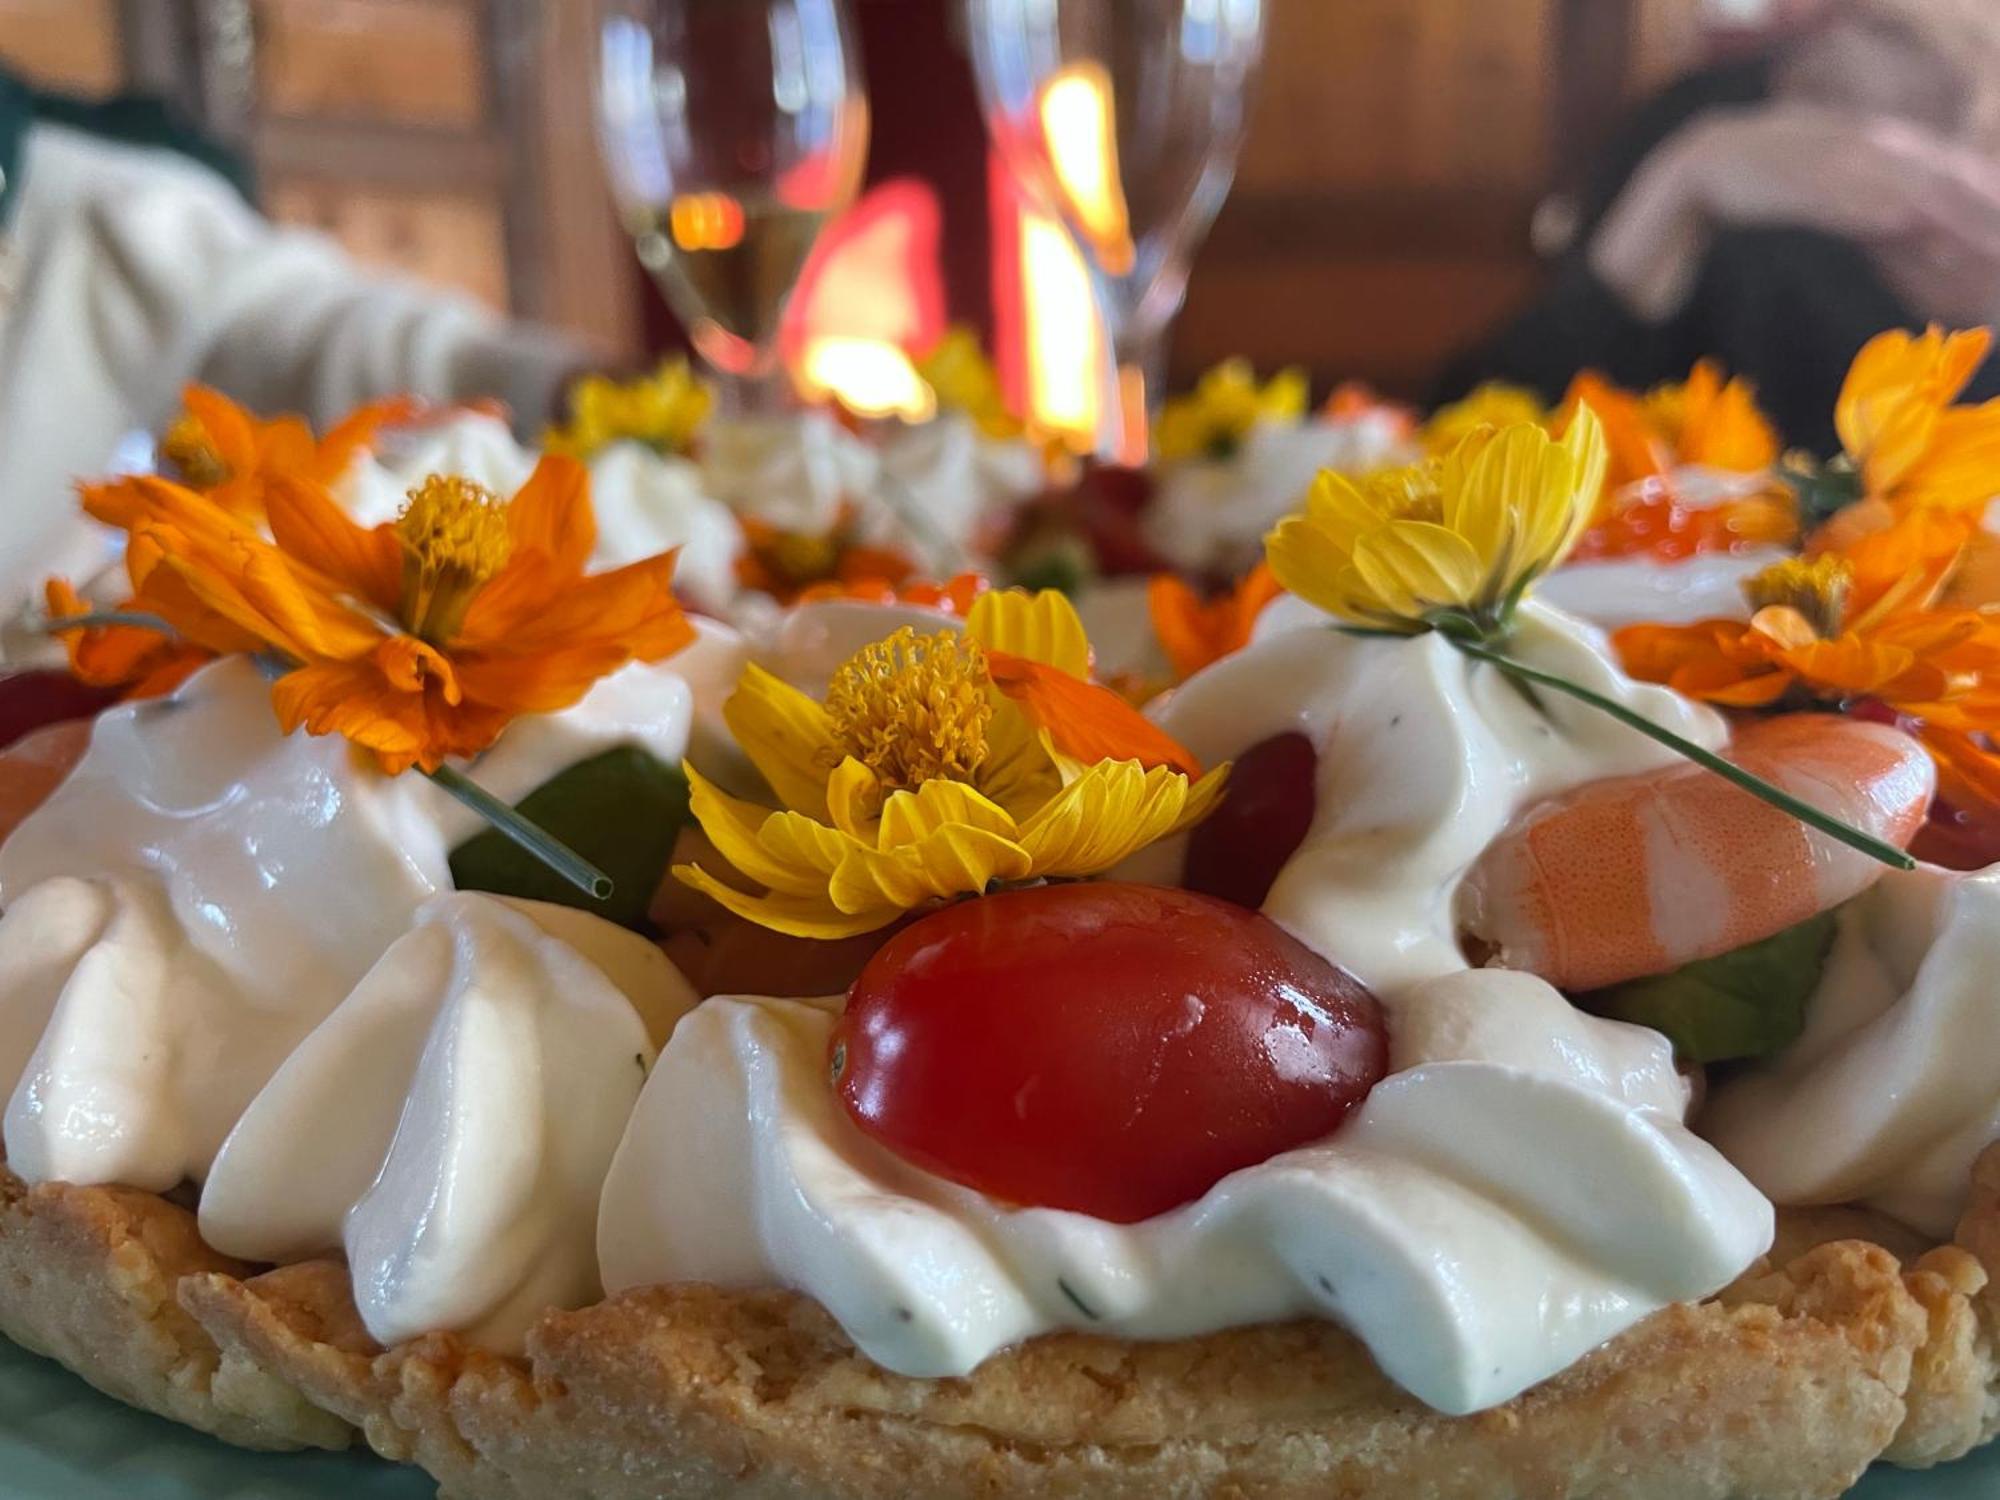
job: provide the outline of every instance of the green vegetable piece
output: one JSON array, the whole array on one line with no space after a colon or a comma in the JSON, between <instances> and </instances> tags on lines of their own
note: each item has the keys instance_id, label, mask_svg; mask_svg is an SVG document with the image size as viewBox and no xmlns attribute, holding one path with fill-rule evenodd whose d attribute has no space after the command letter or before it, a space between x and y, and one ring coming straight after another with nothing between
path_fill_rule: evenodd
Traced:
<instances>
[{"instance_id":1,"label":"green vegetable piece","mask_svg":"<svg viewBox=\"0 0 2000 1500\"><path fill-rule=\"evenodd\" d=\"M1807 1004L1820 978L1834 931L1834 913L1829 911L1771 937L1712 959L1698 961L1666 975L1642 979L1577 996L1576 1004L1593 1014L1654 1028L1668 1037L1682 1061L1698 1064L1769 1057L1793 1042L1804 1028Z\"/></svg>"},{"instance_id":2,"label":"green vegetable piece","mask_svg":"<svg viewBox=\"0 0 2000 1500\"><path fill-rule=\"evenodd\" d=\"M689 819L689 786L682 773L641 749L625 745L570 766L529 794L516 810L608 874L615 886L609 899L597 902L496 830L484 830L451 852L449 864L456 887L577 907L634 930L646 930L648 905L666 870L677 837Z\"/></svg>"}]
</instances>

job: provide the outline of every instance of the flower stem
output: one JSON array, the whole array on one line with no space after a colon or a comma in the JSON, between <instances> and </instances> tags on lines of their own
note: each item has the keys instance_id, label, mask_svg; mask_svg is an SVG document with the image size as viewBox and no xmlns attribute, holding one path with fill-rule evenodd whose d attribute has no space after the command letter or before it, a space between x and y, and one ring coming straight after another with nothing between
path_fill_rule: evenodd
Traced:
<instances>
[{"instance_id":1,"label":"flower stem","mask_svg":"<svg viewBox=\"0 0 2000 1500\"><path fill-rule=\"evenodd\" d=\"M112 610L92 612L60 618L49 618L42 628L46 634L58 634L77 629L93 629L120 626L146 629L170 636L179 634L166 620L150 613Z\"/></svg>"},{"instance_id":2,"label":"flower stem","mask_svg":"<svg viewBox=\"0 0 2000 1500\"><path fill-rule=\"evenodd\" d=\"M595 900L607 900L615 890L611 879L579 854L451 766L441 766L425 773L435 784L486 820L493 828Z\"/></svg>"},{"instance_id":3,"label":"flower stem","mask_svg":"<svg viewBox=\"0 0 2000 1500\"><path fill-rule=\"evenodd\" d=\"M1605 713L1820 832L1894 869L1914 870L1917 862L1903 850L1846 824L1725 759L1608 698L1564 678L1530 666L1469 640L1453 639L1453 644L1467 655L1488 662L1512 678L1560 692Z\"/></svg>"}]
</instances>

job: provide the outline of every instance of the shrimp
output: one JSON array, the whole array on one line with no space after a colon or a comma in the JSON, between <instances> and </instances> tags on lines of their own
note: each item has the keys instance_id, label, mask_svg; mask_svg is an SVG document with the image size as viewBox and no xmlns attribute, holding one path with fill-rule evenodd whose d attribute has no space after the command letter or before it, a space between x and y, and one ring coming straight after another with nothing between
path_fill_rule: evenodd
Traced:
<instances>
[{"instance_id":1,"label":"shrimp","mask_svg":"<svg viewBox=\"0 0 2000 1500\"><path fill-rule=\"evenodd\" d=\"M57 722L30 732L0 752L0 842L4 840L60 786L83 756L90 742L93 724L89 719Z\"/></svg>"},{"instance_id":2,"label":"shrimp","mask_svg":"<svg viewBox=\"0 0 2000 1500\"><path fill-rule=\"evenodd\" d=\"M1774 935L1862 892L1885 871L1879 862L1828 838L1707 770L1685 763L1654 772L1593 782L1540 805L1484 852L1460 890L1460 910L1467 935L1507 967L1532 971L1563 989L1586 990L1667 971ZM1820 713L1759 720L1739 729L1726 758L1828 814L1898 847L1907 847L1924 822L1936 787L1935 766L1917 741L1885 726Z\"/></svg>"}]
</instances>

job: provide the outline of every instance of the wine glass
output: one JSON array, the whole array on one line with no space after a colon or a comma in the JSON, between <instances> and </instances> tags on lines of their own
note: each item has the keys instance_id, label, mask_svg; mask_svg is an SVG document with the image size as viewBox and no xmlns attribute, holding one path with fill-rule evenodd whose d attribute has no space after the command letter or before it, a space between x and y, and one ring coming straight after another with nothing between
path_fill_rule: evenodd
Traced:
<instances>
[{"instance_id":1,"label":"wine glass","mask_svg":"<svg viewBox=\"0 0 2000 1500\"><path fill-rule=\"evenodd\" d=\"M1124 463L1144 461L1149 416L1162 396L1167 329L1184 298L1191 257L1227 195L1244 129L1248 92L1261 51L1262 0L966 0L972 55L989 136L1024 190L1059 214L1090 265L1116 364L1115 435L1100 447Z\"/></svg>"},{"instance_id":2,"label":"wine glass","mask_svg":"<svg viewBox=\"0 0 2000 1500\"><path fill-rule=\"evenodd\" d=\"M781 402L778 338L785 305L824 224L854 200L865 161L869 118L846 0L603 0L596 96L600 144L614 193L640 257L705 360L719 374L723 408L743 414Z\"/></svg>"}]
</instances>

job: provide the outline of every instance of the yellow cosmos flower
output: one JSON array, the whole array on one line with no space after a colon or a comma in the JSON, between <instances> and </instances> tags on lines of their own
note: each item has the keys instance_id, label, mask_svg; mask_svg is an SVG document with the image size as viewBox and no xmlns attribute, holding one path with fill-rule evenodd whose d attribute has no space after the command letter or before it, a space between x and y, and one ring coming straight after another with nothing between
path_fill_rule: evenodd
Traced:
<instances>
[{"instance_id":1,"label":"yellow cosmos flower","mask_svg":"<svg viewBox=\"0 0 2000 1500\"><path fill-rule=\"evenodd\" d=\"M708 838L753 892L696 866L677 866L676 876L744 918L787 934L829 940L877 930L905 913L1011 882L1093 876L1206 815L1221 791L1227 767L1203 774L1186 751L1107 688L1089 681L1090 647L1072 605L1058 593L991 592L974 600L963 633L946 628L927 636L907 627L859 652L834 675L822 702L752 664L723 711L737 741L784 806L776 810L728 796L689 766L693 812Z\"/></svg>"},{"instance_id":2,"label":"yellow cosmos flower","mask_svg":"<svg viewBox=\"0 0 2000 1500\"><path fill-rule=\"evenodd\" d=\"M1302 513L1285 519L1267 538L1268 563L1283 586L1351 625L1408 635L1435 628L1484 636L1497 633L1534 580L1560 563L1589 524L1607 465L1604 431L1593 409L1581 405L1560 442L1532 423L1474 430L1444 459L1370 475L1358 481L1322 471Z\"/></svg>"},{"instance_id":3,"label":"yellow cosmos flower","mask_svg":"<svg viewBox=\"0 0 2000 1500\"><path fill-rule=\"evenodd\" d=\"M649 446L666 455L686 452L713 407L713 390L693 374L684 357L664 361L653 375L623 382L595 375L581 380L571 393L571 418L568 424L545 431L542 446L548 451L587 461L615 442L630 441Z\"/></svg>"},{"instance_id":4,"label":"yellow cosmos flower","mask_svg":"<svg viewBox=\"0 0 2000 1500\"><path fill-rule=\"evenodd\" d=\"M2000 400L1969 408L1953 404L1983 364L1992 343L1985 329L1947 334L1934 325L1920 336L1897 330L1878 336L1856 357L1836 406L1836 425L1847 456L1862 476L1862 495L1899 505L1923 505L1952 509L1982 507L2000 488L1993 475L2000 469Z\"/></svg>"},{"instance_id":5,"label":"yellow cosmos flower","mask_svg":"<svg viewBox=\"0 0 2000 1500\"><path fill-rule=\"evenodd\" d=\"M1482 384L1461 400L1438 409L1423 426L1421 437L1424 452L1438 456L1454 451L1465 438L1482 427L1506 428L1523 424L1548 426L1554 415L1535 391L1500 381Z\"/></svg>"},{"instance_id":6,"label":"yellow cosmos flower","mask_svg":"<svg viewBox=\"0 0 2000 1500\"><path fill-rule=\"evenodd\" d=\"M1000 441L1022 436L1024 423L1010 410L998 372L983 351L978 335L966 326L954 325L917 363L918 372L932 389L940 406L965 413L985 435Z\"/></svg>"},{"instance_id":7,"label":"yellow cosmos flower","mask_svg":"<svg viewBox=\"0 0 2000 1500\"><path fill-rule=\"evenodd\" d=\"M1155 446L1162 461L1174 462L1197 458L1226 460L1257 425L1266 422L1298 421L1308 408L1309 386L1305 371L1295 368L1284 370L1260 387L1250 362L1233 358L1214 367L1201 378L1193 392L1167 402L1155 429Z\"/></svg>"}]
</instances>

